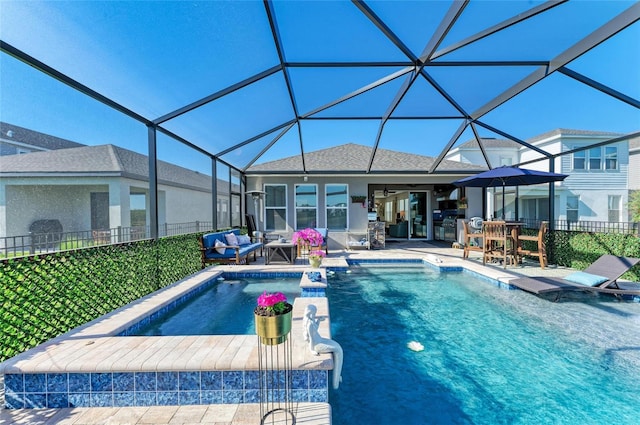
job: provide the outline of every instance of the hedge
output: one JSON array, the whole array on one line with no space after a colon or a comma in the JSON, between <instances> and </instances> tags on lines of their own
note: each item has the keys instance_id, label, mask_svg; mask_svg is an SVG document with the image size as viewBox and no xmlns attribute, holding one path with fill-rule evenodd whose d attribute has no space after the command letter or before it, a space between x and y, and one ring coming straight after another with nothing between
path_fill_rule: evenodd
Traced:
<instances>
[{"instance_id":1,"label":"hedge","mask_svg":"<svg viewBox=\"0 0 640 425\"><path fill-rule=\"evenodd\" d=\"M197 235L191 234L158 239L58 252L44 255L9 259L0 261L0 362L39 344L179 280L200 270L201 266Z\"/></svg>"}]
</instances>

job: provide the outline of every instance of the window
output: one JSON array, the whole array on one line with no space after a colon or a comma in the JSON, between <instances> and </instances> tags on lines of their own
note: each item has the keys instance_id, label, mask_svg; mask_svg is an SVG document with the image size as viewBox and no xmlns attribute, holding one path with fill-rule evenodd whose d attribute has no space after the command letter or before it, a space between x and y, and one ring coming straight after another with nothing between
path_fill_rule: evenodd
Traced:
<instances>
[{"instance_id":1,"label":"window","mask_svg":"<svg viewBox=\"0 0 640 425\"><path fill-rule=\"evenodd\" d=\"M573 170L618 170L618 147L604 146L606 147L597 147L573 153Z\"/></svg>"},{"instance_id":2,"label":"window","mask_svg":"<svg viewBox=\"0 0 640 425\"><path fill-rule=\"evenodd\" d=\"M520 200L520 208L519 213L521 217L530 220L549 220L549 202L548 198L526 198Z\"/></svg>"},{"instance_id":3,"label":"window","mask_svg":"<svg viewBox=\"0 0 640 425\"><path fill-rule=\"evenodd\" d=\"M620 213L621 195L608 195L608 222L620 222Z\"/></svg>"},{"instance_id":4,"label":"window","mask_svg":"<svg viewBox=\"0 0 640 425\"><path fill-rule=\"evenodd\" d=\"M317 227L317 186L312 184L301 184L295 186L295 198L296 230L298 230L309 227Z\"/></svg>"},{"instance_id":5,"label":"window","mask_svg":"<svg viewBox=\"0 0 640 425\"><path fill-rule=\"evenodd\" d=\"M605 147L605 169L608 170L617 170L618 168L618 162L617 158L618 154L617 147Z\"/></svg>"},{"instance_id":6,"label":"window","mask_svg":"<svg viewBox=\"0 0 640 425\"><path fill-rule=\"evenodd\" d=\"M500 166L511 166L513 162L511 157L507 157L501 156L500 159Z\"/></svg>"},{"instance_id":7,"label":"window","mask_svg":"<svg viewBox=\"0 0 640 425\"><path fill-rule=\"evenodd\" d=\"M588 153L589 159L589 169L592 170L600 170L601 168L601 154L602 152L600 147L595 148L589 149Z\"/></svg>"},{"instance_id":8,"label":"window","mask_svg":"<svg viewBox=\"0 0 640 425\"><path fill-rule=\"evenodd\" d=\"M395 218L393 215L393 205L394 205L393 201L390 200L385 202L384 216L387 223L393 223L395 222Z\"/></svg>"},{"instance_id":9,"label":"window","mask_svg":"<svg viewBox=\"0 0 640 425\"><path fill-rule=\"evenodd\" d=\"M267 231L282 231L287 230L286 227L287 220L286 216L287 206L287 189L286 185L279 184L277 185L265 185L265 214L266 220L265 227Z\"/></svg>"},{"instance_id":10,"label":"window","mask_svg":"<svg viewBox=\"0 0 640 425\"><path fill-rule=\"evenodd\" d=\"M586 169L586 151L578 151L580 152L575 152L573 155L573 169L576 170L582 170Z\"/></svg>"},{"instance_id":11,"label":"window","mask_svg":"<svg viewBox=\"0 0 640 425\"><path fill-rule=\"evenodd\" d=\"M326 219L327 227L332 230L346 230L348 227L347 223L348 209L348 188L346 184L329 184L325 186L326 195Z\"/></svg>"},{"instance_id":12,"label":"window","mask_svg":"<svg viewBox=\"0 0 640 425\"><path fill-rule=\"evenodd\" d=\"M143 193L130 193L130 223L131 227L146 226L146 195Z\"/></svg>"},{"instance_id":13,"label":"window","mask_svg":"<svg viewBox=\"0 0 640 425\"><path fill-rule=\"evenodd\" d=\"M579 196L567 196L566 213L567 221L574 221L572 222L578 221L579 217Z\"/></svg>"}]
</instances>

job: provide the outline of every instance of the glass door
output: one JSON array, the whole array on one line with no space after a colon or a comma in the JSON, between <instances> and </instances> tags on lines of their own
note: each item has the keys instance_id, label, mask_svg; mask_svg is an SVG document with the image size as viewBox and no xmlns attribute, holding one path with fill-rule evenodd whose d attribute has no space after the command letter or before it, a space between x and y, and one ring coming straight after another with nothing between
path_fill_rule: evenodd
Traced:
<instances>
[{"instance_id":1,"label":"glass door","mask_svg":"<svg viewBox=\"0 0 640 425\"><path fill-rule=\"evenodd\" d=\"M427 238L427 192L409 192L409 234L410 238Z\"/></svg>"}]
</instances>

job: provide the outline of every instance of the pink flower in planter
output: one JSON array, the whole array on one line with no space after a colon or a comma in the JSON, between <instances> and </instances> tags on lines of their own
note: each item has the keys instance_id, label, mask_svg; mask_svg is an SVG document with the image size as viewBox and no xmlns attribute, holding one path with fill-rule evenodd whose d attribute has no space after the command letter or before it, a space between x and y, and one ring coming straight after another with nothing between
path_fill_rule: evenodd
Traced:
<instances>
[{"instance_id":1,"label":"pink flower in planter","mask_svg":"<svg viewBox=\"0 0 640 425\"><path fill-rule=\"evenodd\" d=\"M319 260L325 257L326 255L324 251L318 250L314 250L309 253L309 259L312 260Z\"/></svg>"},{"instance_id":2,"label":"pink flower in planter","mask_svg":"<svg viewBox=\"0 0 640 425\"><path fill-rule=\"evenodd\" d=\"M272 311L277 313L281 313L285 311L287 306L287 299L285 295L281 292L273 293L267 293L266 291L261 295L257 298L258 306L268 311Z\"/></svg>"},{"instance_id":3,"label":"pink flower in planter","mask_svg":"<svg viewBox=\"0 0 640 425\"><path fill-rule=\"evenodd\" d=\"M307 228L295 232L292 236L292 242L296 245L300 244L304 245L317 246L321 246L324 240L322 235L316 230L312 228Z\"/></svg>"}]
</instances>

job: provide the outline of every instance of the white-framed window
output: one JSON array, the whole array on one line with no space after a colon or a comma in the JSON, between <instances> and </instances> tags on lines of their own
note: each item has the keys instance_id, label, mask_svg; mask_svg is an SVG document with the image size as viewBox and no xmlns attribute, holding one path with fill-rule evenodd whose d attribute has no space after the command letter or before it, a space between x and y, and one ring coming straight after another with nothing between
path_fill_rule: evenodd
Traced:
<instances>
[{"instance_id":1,"label":"white-framed window","mask_svg":"<svg viewBox=\"0 0 640 425\"><path fill-rule=\"evenodd\" d=\"M519 213L521 217L529 219L544 220L549 220L549 198L526 198L520 200L520 206Z\"/></svg>"},{"instance_id":2,"label":"white-framed window","mask_svg":"<svg viewBox=\"0 0 640 425\"><path fill-rule=\"evenodd\" d=\"M602 147L596 147L572 153L572 164L573 170L618 170L618 148L614 146L606 146Z\"/></svg>"},{"instance_id":3,"label":"white-framed window","mask_svg":"<svg viewBox=\"0 0 640 425\"><path fill-rule=\"evenodd\" d=\"M346 230L348 227L348 184L327 184L325 187L326 222L327 227L331 230Z\"/></svg>"},{"instance_id":4,"label":"white-framed window","mask_svg":"<svg viewBox=\"0 0 640 425\"><path fill-rule=\"evenodd\" d=\"M287 230L287 218L286 214L287 210L287 186L284 184L267 184L264 186L265 196L265 227L267 231L283 231Z\"/></svg>"},{"instance_id":5,"label":"white-framed window","mask_svg":"<svg viewBox=\"0 0 640 425\"><path fill-rule=\"evenodd\" d=\"M604 161L605 170L618 170L618 151L617 147L607 146L604 148L605 152L605 163Z\"/></svg>"},{"instance_id":6,"label":"white-framed window","mask_svg":"<svg viewBox=\"0 0 640 425\"><path fill-rule=\"evenodd\" d=\"M317 198L317 184L295 184L295 222L296 230L303 229L309 227L317 227L317 219L318 215L317 206L318 205Z\"/></svg>"},{"instance_id":7,"label":"white-framed window","mask_svg":"<svg viewBox=\"0 0 640 425\"><path fill-rule=\"evenodd\" d=\"M621 204L621 195L608 195L608 222L620 222Z\"/></svg>"},{"instance_id":8,"label":"white-framed window","mask_svg":"<svg viewBox=\"0 0 640 425\"><path fill-rule=\"evenodd\" d=\"M566 205L566 213L567 221L575 222L579 220L579 196L569 195L571 196L567 196Z\"/></svg>"},{"instance_id":9,"label":"white-framed window","mask_svg":"<svg viewBox=\"0 0 640 425\"><path fill-rule=\"evenodd\" d=\"M500 156L499 160L500 164L500 166L511 166L513 163L513 161L512 157Z\"/></svg>"},{"instance_id":10,"label":"white-framed window","mask_svg":"<svg viewBox=\"0 0 640 425\"><path fill-rule=\"evenodd\" d=\"M393 208L394 204L392 200L387 200L389 201L385 201L384 218L387 223L395 223L394 212Z\"/></svg>"},{"instance_id":11,"label":"white-framed window","mask_svg":"<svg viewBox=\"0 0 640 425\"><path fill-rule=\"evenodd\" d=\"M602 149L599 147L595 148L593 148L588 150L589 164L589 169L592 170L599 170L601 169L602 159Z\"/></svg>"},{"instance_id":12,"label":"white-framed window","mask_svg":"<svg viewBox=\"0 0 640 425\"><path fill-rule=\"evenodd\" d=\"M586 152L584 149L583 151L579 151L572 154L573 158L572 159L573 165L573 169L576 170L585 170L586 168Z\"/></svg>"}]
</instances>

